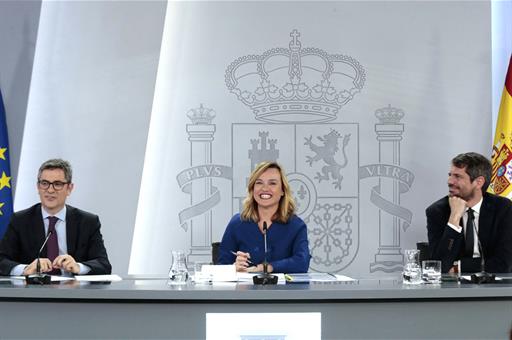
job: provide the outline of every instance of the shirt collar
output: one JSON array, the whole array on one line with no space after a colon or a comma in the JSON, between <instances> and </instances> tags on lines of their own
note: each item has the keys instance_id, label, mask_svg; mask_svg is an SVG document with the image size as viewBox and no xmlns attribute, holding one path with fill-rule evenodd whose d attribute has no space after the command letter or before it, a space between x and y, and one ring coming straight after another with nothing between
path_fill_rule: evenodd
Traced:
<instances>
[{"instance_id":1,"label":"shirt collar","mask_svg":"<svg viewBox=\"0 0 512 340\"><path fill-rule=\"evenodd\" d=\"M472 207L471 208L474 212L475 214L479 214L480 212L481 206L483 201L483 197L482 197L477 204L476 204ZM467 212L467 209L466 210Z\"/></svg>"},{"instance_id":2,"label":"shirt collar","mask_svg":"<svg viewBox=\"0 0 512 340\"><path fill-rule=\"evenodd\" d=\"M64 205L64 206L60 211L53 215L50 215L41 205L41 208L43 220L49 217L50 216L54 216L58 218L59 220L64 221L65 221L67 208L66 209L66 205Z\"/></svg>"}]
</instances>

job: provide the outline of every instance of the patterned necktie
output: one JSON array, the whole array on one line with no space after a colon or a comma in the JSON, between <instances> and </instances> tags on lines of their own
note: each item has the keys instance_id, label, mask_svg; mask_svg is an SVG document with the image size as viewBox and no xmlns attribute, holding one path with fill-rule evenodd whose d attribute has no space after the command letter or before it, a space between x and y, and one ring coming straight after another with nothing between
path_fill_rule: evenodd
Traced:
<instances>
[{"instance_id":1,"label":"patterned necktie","mask_svg":"<svg viewBox=\"0 0 512 340\"><path fill-rule=\"evenodd\" d=\"M470 207L467 211L468 215L467 224L466 222L465 249L465 256L468 257L473 257L474 247L474 215L473 211Z\"/></svg>"},{"instance_id":2,"label":"patterned necktie","mask_svg":"<svg viewBox=\"0 0 512 340\"><path fill-rule=\"evenodd\" d=\"M58 218L54 216L48 216L49 224L48 232L52 232L50 236L47 243L47 256L49 260L53 262L55 258L59 256L59 250L57 234L55 227ZM60 275L61 273L59 269L54 269L48 274L55 275Z\"/></svg>"}]
</instances>

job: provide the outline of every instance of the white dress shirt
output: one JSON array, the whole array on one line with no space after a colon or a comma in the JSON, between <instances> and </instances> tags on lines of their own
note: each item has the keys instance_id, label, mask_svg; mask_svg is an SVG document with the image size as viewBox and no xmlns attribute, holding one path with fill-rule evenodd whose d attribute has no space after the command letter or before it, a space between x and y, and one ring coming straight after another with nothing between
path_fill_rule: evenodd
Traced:
<instances>
[{"instance_id":1,"label":"white dress shirt","mask_svg":"<svg viewBox=\"0 0 512 340\"><path fill-rule=\"evenodd\" d=\"M479 241L478 233L479 227L479 221L480 211L483 200L482 197L479 202L470 208L474 211L474 223L475 227L473 231L475 241L473 245L473 258L477 258L480 257L480 253L478 245ZM469 208L466 208L463 218L464 232L466 233L466 229L468 217L468 213L467 212ZM451 228L460 233L463 231L463 228L460 226L456 226L448 222L448 224Z\"/></svg>"}]
</instances>

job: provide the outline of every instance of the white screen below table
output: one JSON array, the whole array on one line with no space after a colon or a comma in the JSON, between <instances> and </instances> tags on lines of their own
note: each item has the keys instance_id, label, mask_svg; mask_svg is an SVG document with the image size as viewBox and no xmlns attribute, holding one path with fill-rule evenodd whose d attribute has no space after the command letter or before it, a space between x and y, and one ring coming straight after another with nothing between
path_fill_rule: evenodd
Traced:
<instances>
[{"instance_id":1,"label":"white screen below table","mask_svg":"<svg viewBox=\"0 0 512 340\"><path fill-rule=\"evenodd\" d=\"M206 340L215 340L219 339L226 340L277 340L284 339L288 340L301 339L321 340L321 313L317 312L310 313L206 313Z\"/></svg>"}]
</instances>

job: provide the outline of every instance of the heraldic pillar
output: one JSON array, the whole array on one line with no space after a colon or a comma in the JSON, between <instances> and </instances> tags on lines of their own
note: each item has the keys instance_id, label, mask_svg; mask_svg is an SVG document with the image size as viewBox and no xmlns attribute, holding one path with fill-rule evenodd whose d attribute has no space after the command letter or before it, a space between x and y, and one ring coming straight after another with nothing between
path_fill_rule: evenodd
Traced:
<instances>
[{"instance_id":1,"label":"heraldic pillar","mask_svg":"<svg viewBox=\"0 0 512 340\"><path fill-rule=\"evenodd\" d=\"M404 115L403 111L399 109L393 108L389 106L376 111L376 116L379 120L379 123L375 124L375 128L379 145L379 183L375 190L380 202L387 202L396 207L400 205L400 182L392 172L400 165L400 144L405 126L399 122ZM389 204L376 205L379 206L379 244L378 251L375 255L375 262L370 264L370 272L378 271L393 272L402 270L403 262L403 257L400 246L400 231L401 219L388 208Z\"/></svg>"},{"instance_id":2,"label":"heraldic pillar","mask_svg":"<svg viewBox=\"0 0 512 340\"><path fill-rule=\"evenodd\" d=\"M191 167L197 167L207 165L212 163L212 143L216 129L215 125L210 123L214 117L209 109L205 109L202 104L199 108L194 110L188 115L193 124L187 124L187 131L191 147ZM193 217L190 221L191 248L188 256L188 260L193 262L198 261L211 261L212 227L212 211L209 209L200 215ZM213 194L212 179L206 176L198 179L191 182L190 202L193 207L207 200Z\"/></svg>"}]
</instances>

